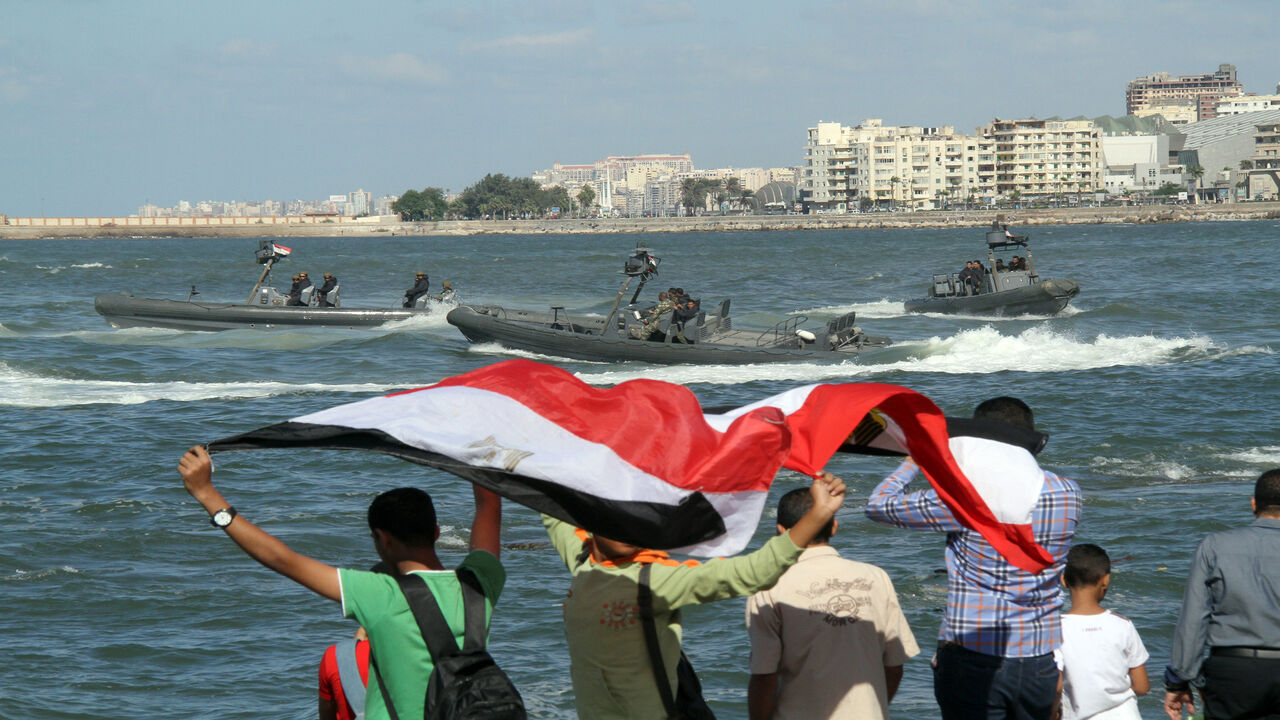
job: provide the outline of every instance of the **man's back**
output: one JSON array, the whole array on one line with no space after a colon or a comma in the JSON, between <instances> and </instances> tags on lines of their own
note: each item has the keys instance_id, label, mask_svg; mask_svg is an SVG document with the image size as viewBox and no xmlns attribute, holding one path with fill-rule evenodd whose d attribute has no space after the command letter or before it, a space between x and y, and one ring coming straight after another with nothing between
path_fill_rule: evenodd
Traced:
<instances>
[{"instance_id":1,"label":"man's back","mask_svg":"<svg viewBox=\"0 0 1280 720\"><path fill-rule=\"evenodd\" d=\"M777 674L779 691L773 717L782 720L817 718L884 718L889 714L885 667L899 667L919 652L887 573L873 565L842 559L834 548L824 545L806 549L797 563L788 569L773 588L754 594L747 603L746 617L751 643L751 674Z\"/></svg>"},{"instance_id":2,"label":"man's back","mask_svg":"<svg viewBox=\"0 0 1280 720\"><path fill-rule=\"evenodd\" d=\"M555 518L542 517L552 543L574 576L564 604L564 626L569 647L577 713L585 720L605 718L661 718L666 716L644 640L638 604L638 575L643 562L653 563L651 582L658 643L671 688L677 688L676 668L680 657L682 628L679 607L745 595L772 584L801 552L787 536L777 536L759 550L743 556L713 560L706 563L681 563L665 558L665 553L646 551L643 558L623 563L597 563L589 558L585 533Z\"/></svg>"},{"instance_id":3,"label":"man's back","mask_svg":"<svg viewBox=\"0 0 1280 720\"><path fill-rule=\"evenodd\" d=\"M377 669L377 678L371 671L366 699L366 717L371 720L389 717L378 684L378 676L385 682L399 717L414 718L423 716L426 687L433 668L433 662L407 601L394 578L386 574L341 569L343 614L358 621L368 632ZM457 576L453 570L414 571L425 581L433 594L456 639L460 642L463 636L463 600ZM487 615L491 613L505 581L505 572L496 557L486 551L479 550L471 552L458 567L472 570L484 591Z\"/></svg>"}]
</instances>

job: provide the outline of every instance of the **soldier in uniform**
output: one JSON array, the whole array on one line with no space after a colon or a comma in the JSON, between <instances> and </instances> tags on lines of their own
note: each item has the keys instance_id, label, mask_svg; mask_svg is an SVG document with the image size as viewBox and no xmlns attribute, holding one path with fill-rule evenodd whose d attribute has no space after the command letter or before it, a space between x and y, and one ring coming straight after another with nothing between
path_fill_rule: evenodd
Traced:
<instances>
[{"instance_id":1,"label":"soldier in uniform","mask_svg":"<svg viewBox=\"0 0 1280 720\"><path fill-rule=\"evenodd\" d=\"M658 295L659 302L649 313L649 317L645 319L643 328L633 328L632 333L635 338L643 340L649 339L657 330L662 316L672 311L675 306L675 300L670 293L663 292Z\"/></svg>"}]
</instances>

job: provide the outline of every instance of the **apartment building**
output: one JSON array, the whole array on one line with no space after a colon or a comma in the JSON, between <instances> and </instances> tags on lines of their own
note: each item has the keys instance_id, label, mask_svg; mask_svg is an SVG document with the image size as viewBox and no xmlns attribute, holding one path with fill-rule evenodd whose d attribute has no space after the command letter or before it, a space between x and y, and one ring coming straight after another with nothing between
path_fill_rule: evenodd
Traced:
<instances>
[{"instance_id":1,"label":"apartment building","mask_svg":"<svg viewBox=\"0 0 1280 720\"><path fill-rule=\"evenodd\" d=\"M1262 95L1250 94L1221 100L1217 104L1217 116L1225 116L1243 114L1280 108L1280 86L1277 86L1277 94L1269 95Z\"/></svg>"},{"instance_id":2,"label":"apartment building","mask_svg":"<svg viewBox=\"0 0 1280 720\"><path fill-rule=\"evenodd\" d=\"M1217 104L1222 99L1243 95L1243 86L1237 81L1235 65L1221 64L1217 72L1206 74L1171 77L1167 71L1137 78L1126 86L1126 114L1134 115L1151 114L1150 109L1156 106L1179 107L1189 101L1196 109L1196 120L1201 121L1217 117Z\"/></svg>"},{"instance_id":3,"label":"apartment building","mask_svg":"<svg viewBox=\"0 0 1280 720\"><path fill-rule=\"evenodd\" d=\"M956 202L989 202L994 195L995 161L992 143L981 138L956 133L953 127L885 126L880 119L868 119L852 127L833 122L821 122L809 129L800 181L800 198L810 212L849 212L874 208L897 209L934 209Z\"/></svg>"},{"instance_id":4,"label":"apartment building","mask_svg":"<svg viewBox=\"0 0 1280 720\"><path fill-rule=\"evenodd\" d=\"M1091 120L1002 120L998 118L990 124L979 129L981 136L994 144L996 194L1005 197L1040 197L1070 193L1091 192L1103 189L1103 158L1101 148L1101 133Z\"/></svg>"},{"instance_id":5,"label":"apartment building","mask_svg":"<svg viewBox=\"0 0 1280 720\"><path fill-rule=\"evenodd\" d=\"M1249 163L1251 167L1247 170L1245 191L1248 198L1273 200L1280 197L1280 122L1272 122L1258 125L1254 134L1255 152Z\"/></svg>"}]
</instances>

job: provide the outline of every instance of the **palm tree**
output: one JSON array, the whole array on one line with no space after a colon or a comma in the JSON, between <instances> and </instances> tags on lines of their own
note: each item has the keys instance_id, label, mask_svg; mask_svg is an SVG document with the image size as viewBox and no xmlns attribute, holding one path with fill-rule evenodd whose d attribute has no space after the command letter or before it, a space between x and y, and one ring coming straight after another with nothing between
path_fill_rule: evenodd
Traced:
<instances>
[{"instance_id":1,"label":"palm tree","mask_svg":"<svg viewBox=\"0 0 1280 720\"><path fill-rule=\"evenodd\" d=\"M1190 174L1193 178L1191 186L1193 198L1194 202L1195 189L1198 188L1199 182L1206 170L1198 164L1190 166L1187 170L1187 174Z\"/></svg>"},{"instance_id":2,"label":"palm tree","mask_svg":"<svg viewBox=\"0 0 1280 720\"><path fill-rule=\"evenodd\" d=\"M693 211L697 204L697 181L693 178L686 178L681 181L679 188L681 205L687 209L689 215L693 215Z\"/></svg>"},{"instance_id":3,"label":"palm tree","mask_svg":"<svg viewBox=\"0 0 1280 720\"><path fill-rule=\"evenodd\" d=\"M895 175L890 178L891 188L891 210L896 210L896 186L903 181L897 176Z\"/></svg>"},{"instance_id":4,"label":"palm tree","mask_svg":"<svg viewBox=\"0 0 1280 720\"><path fill-rule=\"evenodd\" d=\"M729 199L737 201L740 207L740 201L743 190L740 179L734 176L731 176L724 179L722 184L724 192Z\"/></svg>"}]
</instances>

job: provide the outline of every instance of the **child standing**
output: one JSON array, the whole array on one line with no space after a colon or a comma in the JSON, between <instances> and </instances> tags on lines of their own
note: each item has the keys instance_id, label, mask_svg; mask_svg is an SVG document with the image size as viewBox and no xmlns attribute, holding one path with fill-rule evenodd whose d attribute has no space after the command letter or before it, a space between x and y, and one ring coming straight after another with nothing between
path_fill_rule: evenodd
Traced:
<instances>
[{"instance_id":1,"label":"child standing","mask_svg":"<svg viewBox=\"0 0 1280 720\"><path fill-rule=\"evenodd\" d=\"M1147 694L1150 684L1145 668L1149 655L1131 621L1100 606L1110 583L1110 559L1102 548L1089 543L1073 546L1068 554L1063 579L1071 597L1071 610L1062 616L1063 642L1060 651L1063 671L1062 720L1141 720L1135 696Z\"/></svg>"}]
</instances>

